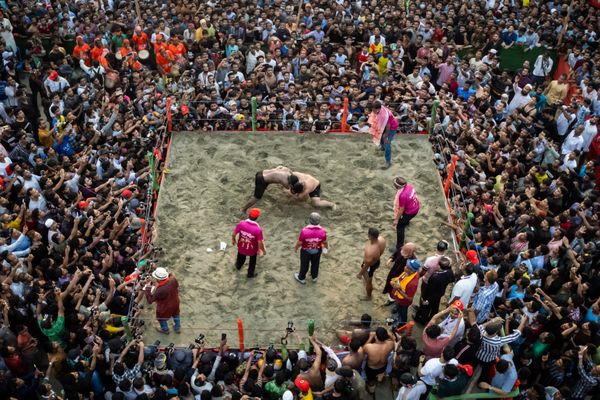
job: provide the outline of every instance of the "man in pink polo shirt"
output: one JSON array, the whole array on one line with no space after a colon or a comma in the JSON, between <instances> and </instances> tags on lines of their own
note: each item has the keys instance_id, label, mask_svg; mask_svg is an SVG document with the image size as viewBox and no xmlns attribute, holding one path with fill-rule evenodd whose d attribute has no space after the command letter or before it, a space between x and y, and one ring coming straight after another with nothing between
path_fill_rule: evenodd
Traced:
<instances>
[{"instance_id":1,"label":"man in pink polo shirt","mask_svg":"<svg viewBox=\"0 0 600 400\"><path fill-rule=\"evenodd\" d=\"M306 283L305 278L310 266L312 281L317 282L320 259L323 249L327 249L328 247L326 230L319 225L321 218L318 213L314 212L309 215L309 224L302 229L298 241L295 246L295 252L301 247L300 260L300 272L294 274L295 279L302 284Z\"/></svg>"},{"instance_id":2,"label":"man in pink polo shirt","mask_svg":"<svg viewBox=\"0 0 600 400\"><path fill-rule=\"evenodd\" d=\"M246 257L250 257L249 265L247 275L249 279L256 276L255 270L257 254L264 255L266 254L262 229L256 221L262 212L257 208L252 208L249 212L249 218L238 223L233 232L232 237L232 244L238 246L238 252L236 262L236 267L239 271L245 263Z\"/></svg>"},{"instance_id":3,"label":"man in pink polo shirt","mask_svg":"<svg viewBox=\"0 0 600 400\"><path fill-rule=\"evenodd\" d=\"M396 227L397 236L396 253L399 251L404 244L405 234L405 229L411 219L417 215L420 209L420 202L412 185L408 183L404 177L396 177L394 180L394 185L397 190L397 193L394 200L394 224Z\"/></svg>"}]
</instances>

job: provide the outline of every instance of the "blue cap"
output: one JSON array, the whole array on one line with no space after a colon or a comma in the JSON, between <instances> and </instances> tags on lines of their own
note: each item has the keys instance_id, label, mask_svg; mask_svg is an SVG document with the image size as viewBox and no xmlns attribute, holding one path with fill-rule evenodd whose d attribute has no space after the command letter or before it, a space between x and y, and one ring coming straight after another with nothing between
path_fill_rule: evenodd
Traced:
<instances>
[{"instance_id":1,"label":"blue cap","mask_svg":"<svg viewBox=\"0 0 600 400\"><path fill-rule=\"evenodd\" d=\"M409 259L407 262L407 266L416 272L417 271L421 268L421 265L418 259Z\"/></svg>"}]
</instances>

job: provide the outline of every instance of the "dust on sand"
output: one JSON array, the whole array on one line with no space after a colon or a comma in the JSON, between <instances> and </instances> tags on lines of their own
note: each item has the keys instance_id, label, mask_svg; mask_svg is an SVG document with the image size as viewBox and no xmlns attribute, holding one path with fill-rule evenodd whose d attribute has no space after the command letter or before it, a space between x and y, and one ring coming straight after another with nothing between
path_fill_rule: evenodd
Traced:
<instances>
[{"instance_id":1,"label":"dust on sand","mask_svg":"<svg viewBox=\"0 0 600 400\"><path fill-rule=\"evenodd\" d=\"M380 322L390 315L391 309L384 306L387 300L381 291L388 270L383 259L381 268L375 273L374 300L370 302L358 300L364 293L363 282L355 277L360 267L368 227L377 227L387 239L390 247L396 243L392 209L395 192L392 182L394 176L403 175L414 185L422 203L421 211L407 229L407 240L418 243L418 254L422 260L433 252L438 239L450 238L450 230L441 224L447 216L438 176L432 162L432 151L426 136L400 135L394 139L393 167L387 171L380 168L384 165L383 153L365 136L321 136L278 133L178 133L173 136L168 160L170 172L164 179L157 211L158 243L165 250L160 264L169 268L180 282L182 334L167 336L146 328L147 340L187 345L200 333L205 333L208 345L216 345L222 333L227 333L232 346L237 346L237 318L243 319L247 347L279 342L288 321L293 321L305 337L307 320L313 318L316 322L316 334L326 342L335 343L335 330L345 326L345 322L367 312ZM293 170L311 174L322 182L322 198L336 202L338 210L321 210L322 226L328 230L330 251L322 257L318 283L298 284L292 275L299 270L299 254L293 251L300 229L307 224L307 218L314 209L307 203L300 203L287 196L278 185L270 186L257 206L264 212L258 220L264 231L267 255L257 260L257 278L247 279L245 269L238 272L234 266L236 250L230 243L232 230L243 217L241 207L253 192L255 172L283 164ZM146 307L147 325L153 325L153 307ZM218 250L220 241L228 244L225 251Z\"/></svg>"}]
</instances>

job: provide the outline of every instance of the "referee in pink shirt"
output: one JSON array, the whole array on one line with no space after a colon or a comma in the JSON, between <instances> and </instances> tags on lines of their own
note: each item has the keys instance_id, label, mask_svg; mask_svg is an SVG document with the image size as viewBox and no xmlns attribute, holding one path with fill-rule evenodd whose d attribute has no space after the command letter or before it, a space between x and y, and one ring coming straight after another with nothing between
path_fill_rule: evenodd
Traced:
<instances>
[{"instance_id":1,"label":"referee in pink shirt","mask_svg":"<svg viewBox=\"0 0 600 400\"><path fill-rule=\"evenodd\" d=\"M303 228L294 249L296 251L301 248L300 257L300 272L294 274L295 279L302 284L306 283L306 276L310 266L312 281L317 282L320 260L323 249L327 249L328 247L326 230L320 226L321 217L318 213L314 212L309 215L309 224Z\"/></svg>"},{"instance_id":2,"label":"referee in pink shirt","mask_svg":"<svg viewBox=\"0 0 600 400\"><path fill-rule=\"evenodd\" d=\"M420 202L412 185L407 182L405 178L401 177L396 177L394 180L394 186L397 190L397 191L394 201L394 224L396 228L397 236L396 253L400 250L404 244L405 236L405 230L411 219L417 215L420 209Z\"/></svg>"},{"instance_id":3,"label":"referee in pink shirt","mask_svg":"<svg viewBox=\"0 0 600 400\"><path fill-rule=\"evenodd\" d=\"M257 274L255 271L257 255L265 255L266 251L262 229L256 221L262 212L257 208L252 208L249 212L249 218L238 223L232 234L232 244L238 248L238 252L235 266L239 271L244 264L248 256L249 258L249 265L247 273L247 278L254 278Z\"/></svg>"}]
</instances>

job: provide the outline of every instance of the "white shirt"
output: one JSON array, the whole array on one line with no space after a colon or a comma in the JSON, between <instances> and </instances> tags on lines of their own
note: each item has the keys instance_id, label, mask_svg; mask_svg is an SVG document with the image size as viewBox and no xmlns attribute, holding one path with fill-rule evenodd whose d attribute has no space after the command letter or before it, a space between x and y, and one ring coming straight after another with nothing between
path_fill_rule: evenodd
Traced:
<instances>
[{"instance_id":1,"label":"white shirt","mask_svg":"<svg viewBox=\"0 0 600 400\"><path fill-rule=\"evenodd\" d=\"M442 331L440 338L449 337L454 329L458 320L451 318L449 314L439 325ZM465 330L465 326L464 319L461 319L457 332L454 338L449 342L447 346L452 346L461 340L464 335Z\"/></svg>"},{"instance_id":2,"label":"white shirt","mask_svg":"<svg viewBox=\"0 0 600 400\"><path fill-rule=\"evenodd\" d=\"M13 175L12 171L9 176L9 174L8 167L12 165L12 160L8 157L4 157L4 161L0 163L0 176L10 179Z\"/></svg>"},{"instance_id":3,"label":"white shirt","mask_svg":"<svg viewBox=\"0 0 600 400\"><path fill-rule=\"evenodd\" d=\"M423 382L419 381L411 388L404 386L401 387L395 400L418 400L422 394L426 393L427 388Z\"/></svg>"},{"instance_id":4,"label":"white shirt","mask_svg":"<svg viewBox=\"0 0 600 400\"><path fill-rule=\"evenodd\" d=\"M583 135L575 136L575 130L572 130L569 134L565 140L562 145L561 152L562 155L566 155L576 150L581 151L583 147L584 142Z\"/></svg>"},{"instance_id":5,"label":"white shirt","mask_svg":"<svg viewBox=\"0 0 600 400\"><path fill-rule=\"evenodd\" d=\"M385 47L386 45L386 40L384 36L383 35L379 35L381 45ZM371 35L369 39L369 45L375 43L375 35Z\"/></svg>"},{"instance_id":6,"label":"white shirt","mask_svg":"<svg viewBox=\"0 0 600 400\"><path fill-rule=\"evenodd\" d=\"M30 199L28 209L31 210L38 209L41 211L47 211L47 203L44 197L40 193L38 200Z\"/></svg>"},{"instance_id":7,"label":"white shirt","mask_svg":"<svg viewBox=\"0 0 600 400\"><path fill-rule=\"evenodd\" d=\"M557 132L560 136L564 136L571 122L576 118L576 114L569 114L569 119L567 119L564 115L564 113L560 112L558 117L556 121L557 131Z\"/></svg>"},{"instance_id":8,"label":"white shirt","mask_svg":"<svg viewBox=\"0 0 600 400\"><path fill-rule=\"evenodd\" d=\"M508 106L507 109L508 114L510 114L516 109L522 105L526 104L527 103L531 100L529 93L525 95L523 94L522 93L522 89L515 83L513 86L515 93L515 94Z\"/></svg>"},{"instance_id":9,"label":"white shirt","mask_svg":"<svg viewBox=\"0 0 600 400\"><path fill-rule=\"evenodd\" d=\"M39 184L39 179L42 177L33 174L29 180L23 180L23 187L27 190L31 188L35 188L37 191L41 192L42 190Z\"/></svg>"},{"instance_id":10,"label":"white shirt","mask_svg":"<svg viewBox=\"0 0 600 400\"><path fill-rule=\"evenodd\" d=\"M548 57L548 59L544 60L543 55L539 55L535 62L533 70L533 74L534 76L545 77L549 75L552 69L553 64L553 60L552 59Z\"/></svg>"},{"instance_id":11,"label":"white shirt","mask_svg":"<svg viewBox=\"0 0 600 400\"><path fill-rule=\"evenodd\" d=\"M589 120L584 123L584 131L582 135L584 143L583 146L583 151L588 153L591 143L598 132L598 128L597 124L591 124Z\"/></svg>"},{"instance_id":12,"label":"white shirt","mask_svg":"<svg viewBox=\"0 0 600 400\"><path fill-rule=\"evenodd\" d=\"M423 366L420 371L421 379L425 384L432 386L436 384L436 379L442 375L443 371L444 364L440 361L440 358L432 358L426 362ZM453 358L447 363L458 365L458 361Z\"/></svg>"},{"instance_id":13,"label":"white shirt","mask_svg":"<svg viewBox=\"0 0 600 400\"><path fill-rule=\"evenodd\" d=\"M477 277L476 273L472 273L469 277L463 276L459 281L454 284L450 298L460 297L460 299L465 307L469 304L472 294L477 284Z\"/></svg>"},{"instance_id":14,"label":"white shirt","mask_svg":"<svg viewBox=\"0 0 600 400\"><path fill-rule=\"evenodd\" d=\"M44 84L48 89L50 93L62 92L63 91L70 86L69 82L64 78L59 76L56 80L52 80L48 77L44 82Z\"/></svg>"},{"instance_id":15,"label":"white shirt","mask_svg":"<svg viewBox=\"0 0 600 400\"><path fill-rule=\"evenodd\" d=\"M406 79L407 81L408 82L414 86L415 86L419 83L422 82L422 79L420 75L418 75L415 77L412 73L408 75Z\"/></svg>"}]
</instances>

